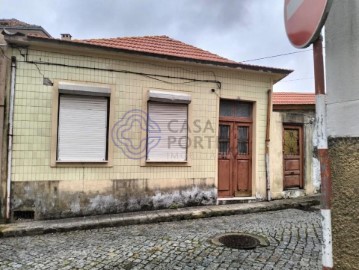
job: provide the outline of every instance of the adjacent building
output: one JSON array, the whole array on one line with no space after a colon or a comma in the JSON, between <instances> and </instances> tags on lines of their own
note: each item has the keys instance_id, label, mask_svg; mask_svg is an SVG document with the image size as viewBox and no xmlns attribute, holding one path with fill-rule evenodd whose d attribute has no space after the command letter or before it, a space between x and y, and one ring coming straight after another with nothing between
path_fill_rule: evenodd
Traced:
<instances>
[{"instance_id":1,"label":"adjacent building","mask_svg":"<svg viewBox=\"0 0 359 270\"><path fill-rule=\"evenodd\" d=\"M359 123L357 114L359 107L359 92L358 88L359 80L359 14L359 3L355 1L345 0L343 1L334 1L326 25L325 45L326 49L327 93L327 102L329 149L330 154L333 188L332 214L333 230L333 241L334 263L336 269L358 269L359 259L357 251L359 247L359 206L358 195L359 173Z\"/></svg>"},{"instance_id":2,"label":"adjacent building","mask_svg":"<svg viewBox=\"0 0 359 270\"><path fill-rule=\"evenodd\" d=\"M279 92L273 94L273 111L271 119L270 155L271 187L271 191L273 199L312 195L320 192L320 173L319 162L316 156L315 147L316 143L314 130L315 124L315 97L314 93Z\"/></svg>"}]
</instances>

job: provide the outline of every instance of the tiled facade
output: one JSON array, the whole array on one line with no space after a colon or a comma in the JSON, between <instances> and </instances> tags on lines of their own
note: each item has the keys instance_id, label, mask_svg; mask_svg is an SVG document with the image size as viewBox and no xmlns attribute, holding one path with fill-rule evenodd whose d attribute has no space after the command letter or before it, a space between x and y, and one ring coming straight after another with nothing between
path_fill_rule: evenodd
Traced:
<instances>
[{"instance_id":1,"label":"tiled facade","mask_svg":"<svg viewBox=\"0 0 359 270\"><path fill-rule=\"evenodd\" d=\"M216 198L217 172L217 138L219 103L219 98L238 99L255 102L254 110L253 161L253 195L259 198L265 198L265 163L264 159L267 100L267 90L272 88L272 79L269 74L237 70L229 68L147 58L119 56L83 56L32 49L28 51L27 61L42 61L60 65L36 65L25 61L15 48L12 52L17 59L16 92L14 114L14 134L12 176L12 185L13 195L12 210L35 208L35 218L45 218L142 209L141 197L146 196L154 208L182 206L184 200L173 201L174 197L186 194L185 203L196 197L204 198L204 203L214 203ZM113 145L112 165L99 167L87 165L51 166L51 156L53 136L53 113L57 114L53 102L55 87L43 85L43 75L54 82L65 81L90 84L101 84L113 87L111 98L113 114L110 129L128 110L139 109L146 111L147 91L153 89L184 92L191 95L192 101L189 107L189 129L194 130L193 121L199 121L202 131L198 133L192 131L188 138L201 137L203 141L202 146L192 144L189 148L189 164L150 165L145 163L140 159L133 160L126 157L119 148ZM186 83L178 79L164 79L160 81L145 76L109 71L105 69L184 77L208 80L219 80L222 84L222 89L218 89L215 83L194 82ZM135 142L144 137L138 127L131 130ZM96 69L72 68L65 65L87 67ZM209 136L212 144L209 148L205 136ZM208 128L203 132L208 121L214 129Z\"/></svg>"}]
</instances>

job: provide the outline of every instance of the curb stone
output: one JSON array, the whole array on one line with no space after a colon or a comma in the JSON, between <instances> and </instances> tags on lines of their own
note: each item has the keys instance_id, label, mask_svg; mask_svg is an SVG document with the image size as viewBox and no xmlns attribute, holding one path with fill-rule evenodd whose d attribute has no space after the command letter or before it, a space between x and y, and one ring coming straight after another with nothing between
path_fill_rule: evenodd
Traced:
<instances>
[{"instance_id":1,"label":"curb stone","mask_svg":"<svg viewBox=\"0 0 359 270\"><path fill-rule=\"evenodd\" d=\"M311 196L292 199L275 200L270 202L265 202L243 203L224 205L214 205L172 209L137 212L108 215L91 216L65 219L13 223L0 225L0 237L8 237L31 236L51 233L68 232L68 231L93 229L109 227L116 227L143 224L166 222L223 216L283 210L290 208L294 208L302 210L310 209L311 207L319 205L320 195Z\"/></svg>"}]
</instances>

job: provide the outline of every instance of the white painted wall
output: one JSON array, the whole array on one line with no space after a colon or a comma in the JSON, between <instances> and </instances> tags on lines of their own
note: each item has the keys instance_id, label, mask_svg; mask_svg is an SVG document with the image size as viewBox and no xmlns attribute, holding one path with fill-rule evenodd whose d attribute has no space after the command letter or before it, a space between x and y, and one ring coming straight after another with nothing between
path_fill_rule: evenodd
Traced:
<instances>
[{"instance_id":1,"label":"white painted wall","mask_svg":"<svg viewBox=\"0 0 359 270\"><path fill-rule=\"evenodd\" d=\"M328 136L339 137L359 137L359 121L358 117L359 107L359 1L347 0L341 0L339 1L333 1L333 5L326 24L326 62L327 90Z\"/></svg>"}]
</instances>

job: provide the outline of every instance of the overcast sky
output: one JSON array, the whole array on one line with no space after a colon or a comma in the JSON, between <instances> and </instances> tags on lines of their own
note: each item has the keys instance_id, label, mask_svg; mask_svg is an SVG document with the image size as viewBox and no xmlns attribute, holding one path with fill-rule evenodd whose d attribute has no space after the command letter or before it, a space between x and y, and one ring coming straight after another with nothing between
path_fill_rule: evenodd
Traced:
<instances>
[{"instance_id":1,"label":"overcast sky","mask_svg":"<svg viewBox=\"0 0 359 270\"><path fill-rule=\"evenodd\" d=\"M287 91L314 92L313 64L311 47L303 50L295 49L288 41L284 30L283 7L284 0L31 0L0 0L0 18L15 18L28 23L40 25L46 29L53 37L59 37L61 33L69 33L75 38L92 38L155 35L166 35L233 60L242 61L295 52L299 53L256 61L252 61L247 63L291 69L295 71L291 75L275 85L275 91Z\"/></svg>"}]
</instances>

